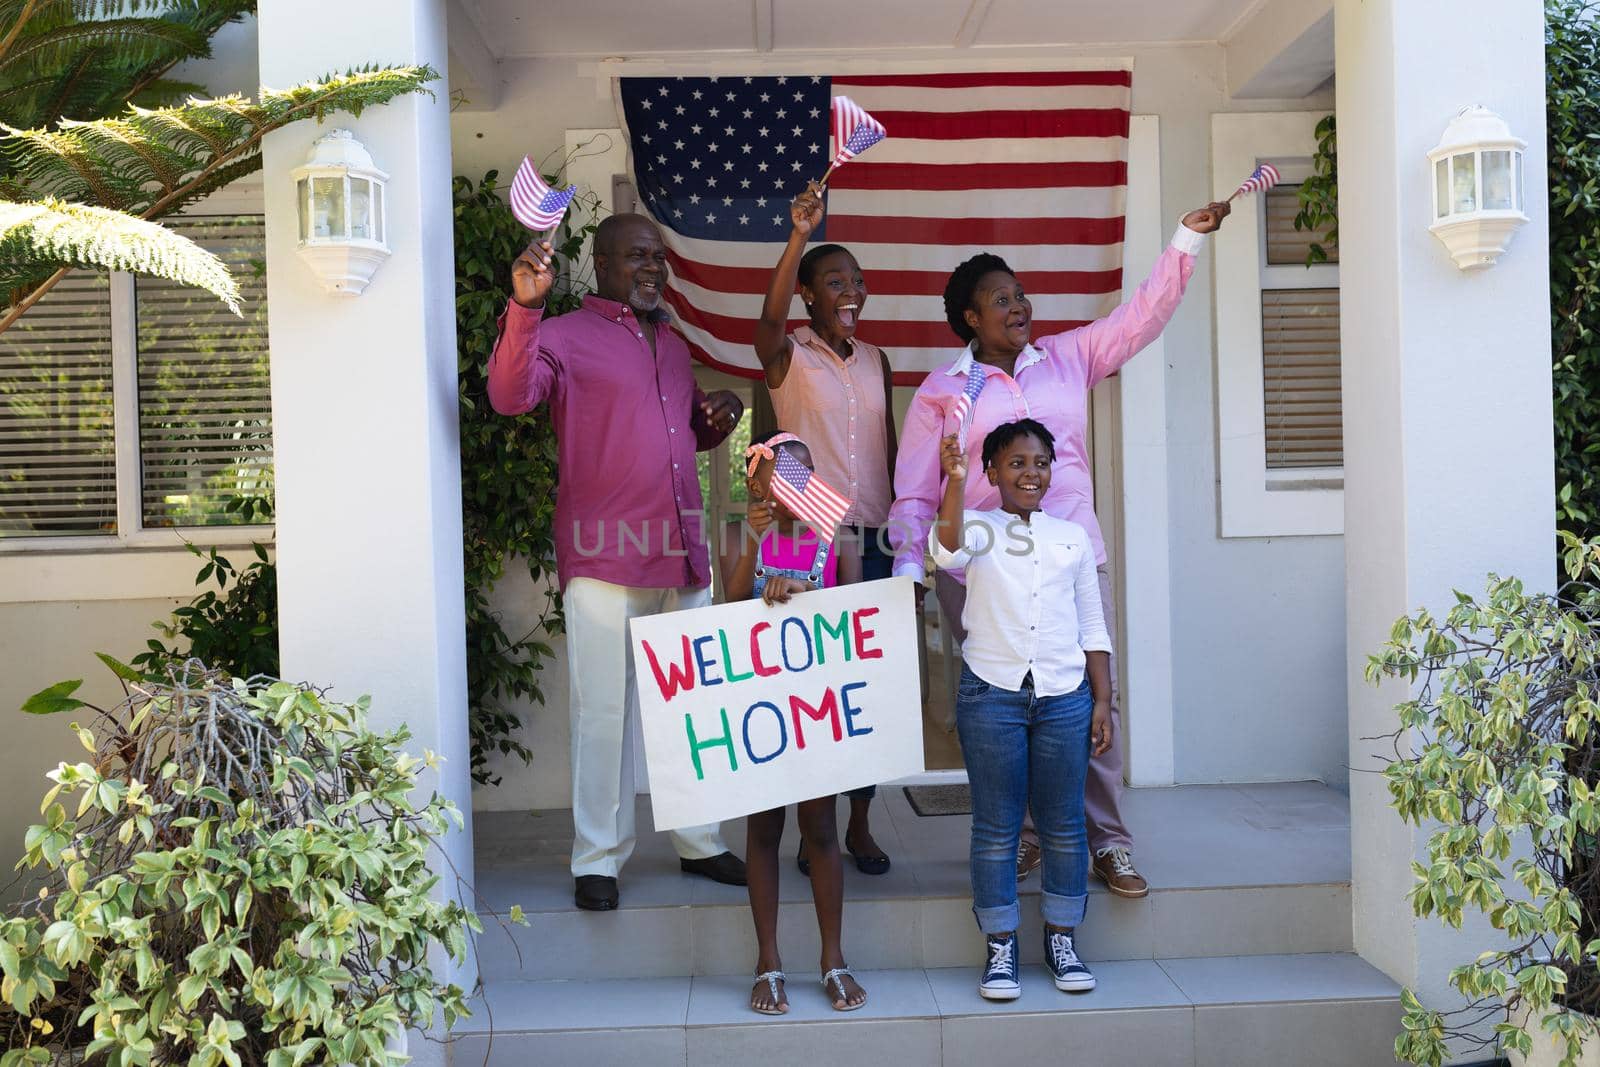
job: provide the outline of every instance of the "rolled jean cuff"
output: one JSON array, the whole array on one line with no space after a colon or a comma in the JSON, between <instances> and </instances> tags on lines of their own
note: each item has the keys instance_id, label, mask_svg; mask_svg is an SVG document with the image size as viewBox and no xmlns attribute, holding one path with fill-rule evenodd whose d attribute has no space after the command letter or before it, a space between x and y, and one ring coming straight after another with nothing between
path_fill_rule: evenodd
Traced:
<instances>
[{"instance_id":1,"label":"rolled jean cuff","mask_svg":"<svg viewBox=\"0 0 1600 1067\"><path fill-rule=\"evenodd\" d=\"M1010 904L996 907L982 908L974 906L973 911L980 929L985 935L1015 932L1020 924L1020 911L1018 902L1013 900Z\"/></svg>"},{"instance_id":2,"label":"rolled jean cuff","mask_svg":"<svg viewBox=\"0 0 1600 1067\"><path fill-rule=\"evenodd\" d=\"M1086 913L1087 894L1072 896L1063 896L1044 891L1041 895L1041 914L1046 923L1059 927L1074 928L1081 924Z\"/></svg>"},{"instance_id":3,"label":"rolled jean cuff","mask_svg":"<svg viewBox=\"0 0 1600 1067\"><path fill-rule=\"evenodd\" d=\"M847 790L845 794L848 797L855 798L860 797L870 799L876 797L877 785L869 785L855 789Z\"/></svg>"}]
</instances>

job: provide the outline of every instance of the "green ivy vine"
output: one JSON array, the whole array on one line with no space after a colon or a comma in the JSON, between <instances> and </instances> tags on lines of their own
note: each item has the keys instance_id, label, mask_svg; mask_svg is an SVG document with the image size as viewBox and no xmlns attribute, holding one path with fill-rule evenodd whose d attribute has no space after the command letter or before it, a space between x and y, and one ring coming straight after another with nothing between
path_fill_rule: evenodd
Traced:
<instances>
[{"instance_id":1,"label":"green ivy vine","mask_svg":"<svg viewBox=\"0 0 1600 1067\"><path fill-rule=\"evenodd\" d=\"M493 753L531 760L532 752L515 737L521 723L513 708L516 701L546 702L541 673L554 652L548 638L561 633L562 619L554 556L553 517L558 476L556 442L549 418L541 410L511 419L494 412L487 399L487 367L510 286L510 266L530 238L497 192L499 174L491 169L477 185L462 175L454 178L453 193L468 690L472 777L479 784L499 784L488 764ZM152 639L135 662L152 677L160 677L170 663L193 657L239 678L278 674L278 637L275 566L259 544L254 561L242 570L214 550L189 549L205 560L195 584L208 587L167 621L154 624L167 641ZM573 203L556 247L558 282L547 301L550 316L576 309L588 288L579 278L580 259L604 209L592 194ZM525 567L536 588L549 594L530 631L512 634L490 604L490 594L509 566Z\"/></svg>"},{"instance_id":2,"label":"green ivy vine","mask_svg":"<svg viewBox=\"0 0 1600 1067\"><path fill-rule=\"evenodd\" d=\"M1299 209L1293 222L1295 230L1311 231L1320 235L1320 241L1314 241L1309 245L1306 261L1307 266L1328 262L1328 247L1337 247L1338 211L1336 135L1336 119L1332 113L1319 120L1314 130L1317 146L1312 158L1312 174L1301 183L1298 190Z\"/></svg>"},{"instance_id":3,"label":"green ivy vine","mask_svg":"<svg viewBox=\"0 0 1600 1067\"><path fill-rule=\"evenodd\" d=\"M477 186L459 175L454 182L457 320L469 699L473 777L479 784L497 784L486 763L493 752L529 761L532 754L514 735L521 722L510 707L516 699L545 703L540 673L553 651L547 637L562 632L561 604L555 580L553 524L557 478L557 449L552 424L542 409L511 419L493 412L487 397L487 369L510 284L510 267L530 237L496 193L498 174L491 169ZM574 279L574 268L598 223L599 204L591 198L585 206L575 202L556 248L558 282L547 301L547 314L558 315L578 307L586 288ZM532 630L510 635L489 604L489 594L514 559L549 597Z\"/></svg>"}]
</instances>

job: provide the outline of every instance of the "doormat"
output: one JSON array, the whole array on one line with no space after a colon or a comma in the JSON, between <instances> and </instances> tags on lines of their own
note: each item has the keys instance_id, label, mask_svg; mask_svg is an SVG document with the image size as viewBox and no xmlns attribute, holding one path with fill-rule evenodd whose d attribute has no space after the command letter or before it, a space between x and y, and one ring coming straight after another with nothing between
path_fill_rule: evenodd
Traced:
<instances>
[{"instance_id":1,"label":"doormat","mask_svg":"<svg viewBox=\"0 0 1600 1067\"><path fill-rule=\"evenodd\" d=\"M924 785L902 787L907 800L916 814L921 817L971 814L970 786L966 784L947 784L943 785Z\"/></svg>"}]
</instances>

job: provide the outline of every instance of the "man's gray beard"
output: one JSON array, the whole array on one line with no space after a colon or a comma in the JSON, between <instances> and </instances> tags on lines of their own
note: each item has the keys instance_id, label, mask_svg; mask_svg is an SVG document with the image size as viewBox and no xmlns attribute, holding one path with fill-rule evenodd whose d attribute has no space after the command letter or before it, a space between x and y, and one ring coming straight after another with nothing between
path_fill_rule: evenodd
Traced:
<instances>
[{"instance_id":1,"label":"man's gray beard","mask_svg":"<svg viewBox=\"0 0 1600 1067\"><path fill-rule=\"evenodd\" d=\"M655 311L659 306L663 297L659 287L652 295L646 296L639 285L633 285L630 297L631 306L644 311Z\"/></svg>"}]
</instances>

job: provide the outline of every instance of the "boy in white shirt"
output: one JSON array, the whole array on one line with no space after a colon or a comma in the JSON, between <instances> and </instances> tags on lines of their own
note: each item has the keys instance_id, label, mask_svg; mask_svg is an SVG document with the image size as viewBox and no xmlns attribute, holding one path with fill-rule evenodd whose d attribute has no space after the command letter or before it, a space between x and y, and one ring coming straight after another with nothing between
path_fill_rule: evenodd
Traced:
<instances>
[{"instance_id":1,"label":"boy in white shirt","mask_svg":"<svg viewBox=\"0 0 1600 1067\"><path fill-rule=\"evenodd\" d=\"M1043 854L1042 909L1046 960L1059 990L1079 992L1095 988L1095 978L1074 952L1073 935L1085 912L1089 863L1084 816L1084 784L1089 759L1110 747L1110 641L1103 621L1093 545L1082 526L1038 510L1050 483L1055 441L1047 428L1031 418L998 426L985 439L982 454L985 474L1000 494L1000 508L984 512L962 510L968 459L955 434L944 438L940 459L947 483L929 549L941 570L965 569L967 595L962 620L967 632L957 704L957 727L972 792L971 870L975 916L987 939L987 958L978 989L986 999L1009 1000L1020 996L1016 944L1019 913L1015 859L1025 811L1031 807Z\"/></svg>"}]
</instances>

